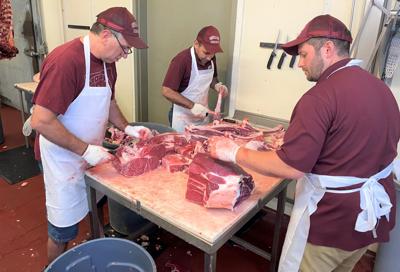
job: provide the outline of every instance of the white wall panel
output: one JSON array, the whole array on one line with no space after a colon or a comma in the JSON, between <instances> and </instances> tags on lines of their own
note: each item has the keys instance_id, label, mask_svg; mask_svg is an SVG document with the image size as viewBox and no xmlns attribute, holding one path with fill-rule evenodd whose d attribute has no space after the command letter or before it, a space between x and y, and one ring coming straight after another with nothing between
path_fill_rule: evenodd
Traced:
<instances>
[{"instance_id":1,"label":"white wall panel","mask_svg":"<svg viewBox=\"0 0 400 272\"><path fill-rule=\"evenodd\" d=\"M45 39L48 47L49 52L59 45L63 43L64 39L64 33L62 11L62 5L61 0L41 0L41 8L42 22L44 34Z\"/></svg>"},{"instance_id":2,"label":"white wall panel","mask_svg":"<svg viewBox=\"0 0 400 272\"><path fill-rule=\"evenodd\" d=\"M284 43L288 35L291 40L299 34L306 23L316 16L327 13L340 19L349 27L352 20L352 11L353 1L347 0L319 0L297 1L265 0L255 0L249 1L239 0L237 15L237 25L241 28L236 30L236 37L234 53L234 65L232 73L232 85L233 93L231 103L235 107L230 110L231 116L234 109L288 120L295 105L301 96L314 84L307 81L302 71L298 67L289 68L290 56L287 56L281 70L277 69L277 64L283 51L278 49L271 70L265 68L272 49L259 47L260 42L274 43L279 29L281 33L279 42ZM353 28L360 20L362 13L358 12L364 1L356 1L353 22ZM353 37L357 33L353 32Z\"/></svg>"},{"instance_id":3,"label":"white wall panel","mask_svg":"<svg viewBox=\"0 0 400 272\"><path fill-rule=\"evenodd\" d=\"M92 14L92 1L70 0L63 0L62 2L64 29L64 42L69 41L79 36L85 35L88 32L85 30L81 30L68 28L68 25L76 25L89 26L93 23Z\"/></svg>"}]
</instances>

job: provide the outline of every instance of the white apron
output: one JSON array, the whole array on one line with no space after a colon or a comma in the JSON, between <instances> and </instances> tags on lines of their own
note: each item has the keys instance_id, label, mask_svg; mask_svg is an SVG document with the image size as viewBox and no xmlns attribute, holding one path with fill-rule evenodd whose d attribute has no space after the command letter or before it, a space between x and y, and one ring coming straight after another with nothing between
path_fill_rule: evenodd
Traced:
<instances>
[{"instance_id":1,"label":"white apron","mask_svg":"<svg viewBox=\"0 0 400 272\"><path fill-rule=\"evenodd\" d=\"M213 78L214 72L214 68L213 61L211 61L212 69L202 70L198 70L197 63L193 47L190 49L192 61L191 68L191 74L188 86L181 94L182 95L195 103L203 104L201 105L208 107L208 92ZM208 123L208 117L204 118L194 116L189 109L182 107L178 105L174 104L173 109L172 127L178 132L184 132L185 126L192 124L195 125L202 125Z\"/></svg>"},{"instance_id":2,"label":"white apron","mask_svg":"<svg viewBox=\"0 0 400 272\"><path fill-rule=\"evenodd\" d=\"M78 155L51 142L41 135L39 140L46 192L46 203L48 220L54 225L58 227L65 227L73 225L77 223L85 217L88 212L88 204L84 176L84 172L87 166L86 162ZM90 87L90 44L89 37L85 36L83 40L84 48L86 72L85 77L85 85L82 91L76 99L70 105L64 115L59 115L58 119L65 127L70 132L85 142L91 144L101 145L105 134L106 127L108 120L111 97L111 89L109 85L107 73L105 64L103 62L106 87Z\"/></svg>"},{"instance_id":3,"label":"white apron","mask_svg":"<svg viewBox=\"0 0 400 272\"><path fill-rule=\"evenodd\" d=\"M372 231L376 236L375 227L377 222L382 216L386 216L388 220L391 207L390 199L384 188L378 181L389 176L393 169L393 162L383 170L369 178L364 178L340 176L335 176L319 175L311 173L305 175L304 178L297 180L295 201L284 243L280 259L278 272L297 272L299 269L307 241L310 227L310 215L316 211L318 202L320 201L326 192L335 193L347 193L360 192L360 206L362 210L358 215L354 230L361 232ZM364 183L360 188L349 190L328 190L325 188L338 188L352 185L360 183ZM341 67L330 74L328 78L334 73L349 66L359 66L362 61L354 59L349 62L346 66Z\"/></svg>"}]
</instances>

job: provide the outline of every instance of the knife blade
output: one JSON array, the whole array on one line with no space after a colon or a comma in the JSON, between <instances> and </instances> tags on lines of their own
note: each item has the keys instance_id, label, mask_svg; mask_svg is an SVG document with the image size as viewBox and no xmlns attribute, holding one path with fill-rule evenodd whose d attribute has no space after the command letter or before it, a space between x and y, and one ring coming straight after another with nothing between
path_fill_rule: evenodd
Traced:
<instances>
[{"instance_id":1,"label":"knife blade","mask_svg":"<svg viewBox=\"0 0 400 272\"><path fill-rule=\"evenodd\" d=\"M276 56L276 51L278 44L280 35L280 31L279 29L276 41L274 47L268 60L267 67L267 69L271 69L271 65L275 56Z\"/></svg>"}]
</instances>

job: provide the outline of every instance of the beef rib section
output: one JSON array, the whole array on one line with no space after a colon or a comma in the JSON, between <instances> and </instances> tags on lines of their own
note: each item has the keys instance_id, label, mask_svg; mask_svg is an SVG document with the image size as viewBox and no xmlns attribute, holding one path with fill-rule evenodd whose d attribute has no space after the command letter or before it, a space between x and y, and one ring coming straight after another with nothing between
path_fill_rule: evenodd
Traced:
<instances>
[{"instance_id":1,"label":"beef rib section","mask_svg":"<svg viewBox=\"0 0 400 272\"><path fill-rule=\"evenodd\" d=\"M266 128L257 128L253 126L245 119L241 122L237 121L233 123L216 120L211 124L196 126L192 125L186 126L185 131L186 134L191 141L197 141L203 143L206 148L207 144L207 140L211 137L216 136L222 136L234 140L238 145L247 147L248 148L260 151L273 150L279 150L283 142L283 138L285 131L283 126L279 125L273 128L268 129ZM249 146L245 146L250 142L252 142Z\"/></svg>"},{"instance_id":2,"label":"beef rib section","mask_svg":"<svg viewBox=\"0 0 400 272\"><path fill-rule=\"evenodd\" d=\"M233 210L234 207L250 196L255 186L252 176L244 171L242 168L232 163L223 162L212 158L206 154L198 153L194 157L189 167L188 172L189 176L187 185L186 198L187 199L208 208L223 208Z\"/></svg>"},{"instance_id":3,"label":"beef rib section","mask_svg":"<svg viewBox=\"0 0 400 272\"><path fill-rule=\"evenodd\" d=\"M122 146L117 149L114 160L112 162L113 165L118 172L122 175L130 177L131 176L137 176L147 172L155 169L160 165L162 157L164 157L166 153L166 147L162 144L150 144L140 148L128 146Z\"/></svg>"}]
</instances>

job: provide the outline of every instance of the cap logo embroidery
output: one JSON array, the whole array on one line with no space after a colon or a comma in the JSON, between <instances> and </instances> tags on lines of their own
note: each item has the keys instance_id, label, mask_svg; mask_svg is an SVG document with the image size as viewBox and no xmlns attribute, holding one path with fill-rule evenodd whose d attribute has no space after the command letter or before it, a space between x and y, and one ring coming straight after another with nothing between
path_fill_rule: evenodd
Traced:
<instances>
[{"instance_id":1,"label":"cap logo embroidery","mask_svg":"<svg viewBox=\"0 0 400 272\"><path fill-rule=\"evenodd\" d=\"M214 36L210 36L209 39L209 43L214 44L219 44L220 42L220 40L218 36L212 35Z\"/></svg>"},{"instance_id":2,"label":"cap logo embroidery","mask_svg":"<svg viewBox=\"0 0 400 272\"><path fill-rule=\"evenodd\" d=\"M138 34L139 33L138 28L138 26L136 22L134 22L136 21L132 22L131 27L132 27L133 33Z\"/></svg>"}]
</instances>

